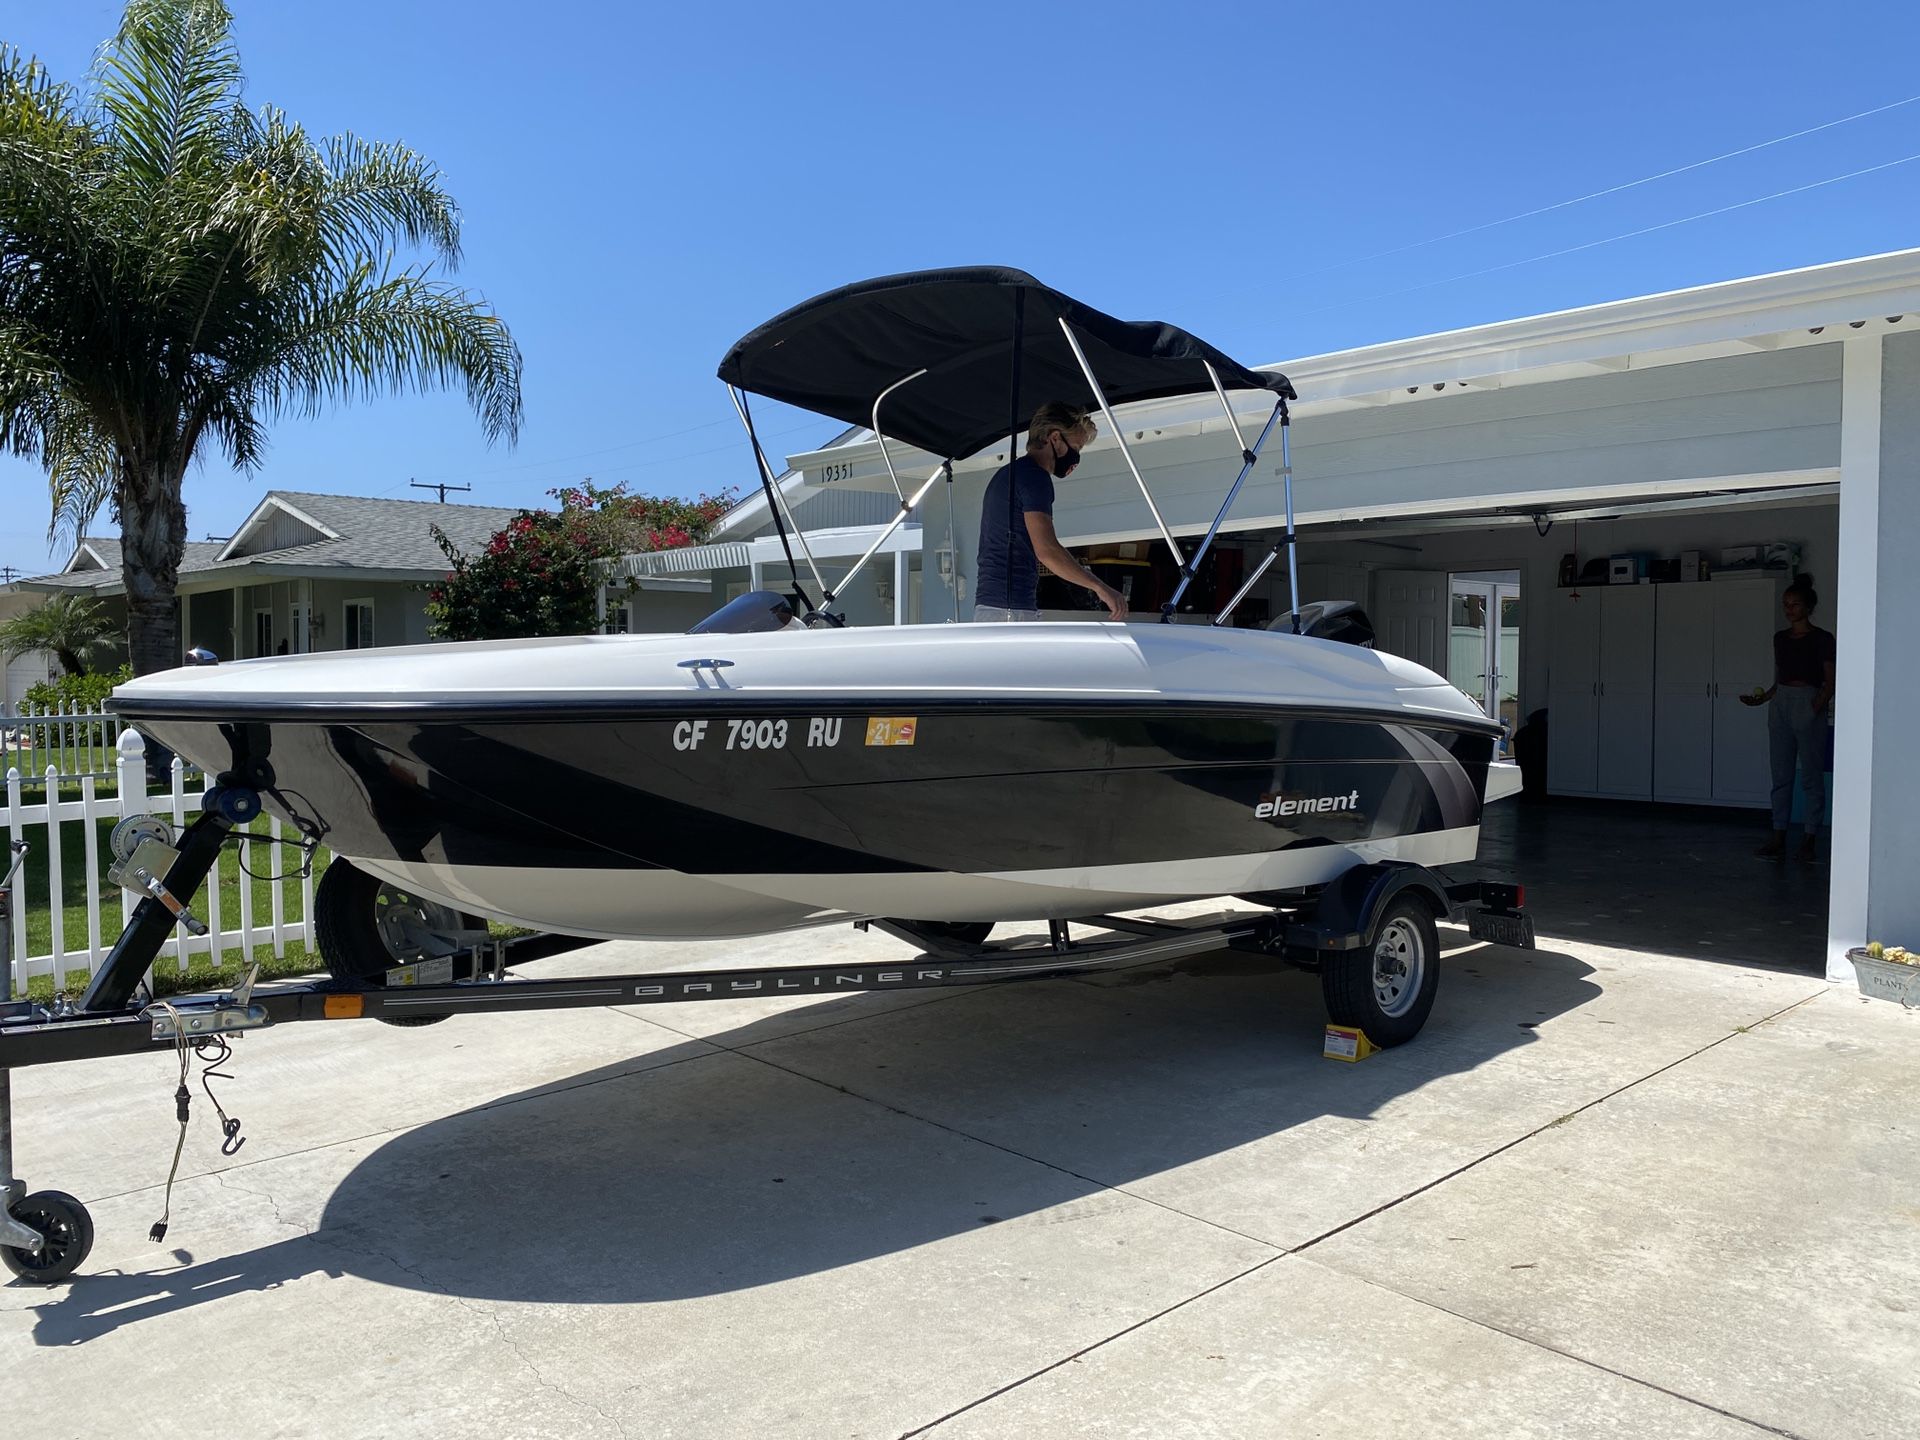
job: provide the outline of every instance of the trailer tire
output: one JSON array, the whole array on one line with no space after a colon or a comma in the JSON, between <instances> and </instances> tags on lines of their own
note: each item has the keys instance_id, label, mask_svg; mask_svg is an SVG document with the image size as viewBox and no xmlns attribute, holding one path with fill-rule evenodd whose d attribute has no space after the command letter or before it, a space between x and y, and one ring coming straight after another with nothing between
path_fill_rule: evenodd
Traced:
<instances>
[{"instance_id":1,"label":"trailer tire","mask_svg":"<svg viewBox=\"0 0 1920 1440\"><path fill-rule=\"evenodd\" d=\"M1439 947L1434 912L1423 896L1402 892L1384 905L1363 947L1324 957L1321 966L1323 994L1329 1017L1336 1024L1358 1027L1378 1048L1396 1046L1414 1038L1428 1020L1437 992L1439 973Z\"/></svg>"},{"instance_id":2,"label":"trailer tire","mask_svg":"<svg viewBox=\"0 0 1920 1440\"><path fill-rule=\"evenodd\" d=\"M0 1263L12 1274L31 1283L52 1285L66 1278L86 1260L94 1242L94 1225L85 1204L60 1191L39 1191L25 1196L10 1208L12 1218L42 1234L42 1248L38 1253L0 1245Z\"/></svg>"},{"instance_id":3,"label":"trailer tire","mask_svg":"<svg viewBox=\"0 0 1920 1440\"><path fill-rule=\"evenodd\" d=\"M316 940L329 975L336 981L362 989L383 989L386 970L419 957L396 954L382 930L382 909L389 906L412 905L442 909L436 902L423 900L336 857L322 875L314 893L314 920ZM405 1028L427 1026L452 1017L444 1014L400 1017L378 1017L383 1023Z\"/></svg>"}]
</instances>

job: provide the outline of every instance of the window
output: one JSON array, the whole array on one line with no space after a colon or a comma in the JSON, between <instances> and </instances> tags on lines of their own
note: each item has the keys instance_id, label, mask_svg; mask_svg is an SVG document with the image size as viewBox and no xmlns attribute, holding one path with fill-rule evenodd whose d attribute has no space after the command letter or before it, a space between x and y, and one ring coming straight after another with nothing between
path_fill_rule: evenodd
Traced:
<instances>
[{"instance_id":1,"label":"window","mask_svg":"<svg viewBox=\"0 0 1920 1440\"><path fill-rule=\"evenodd\" d=\"M609 605L606 613L605 634L630 634L631 626L631 610L629 604Z\"/></svg>"},{"instance_id":2,"label":"window","mask_svg":"<svg viewBox=\"0 0 1920 1440\"><path fill-rule=\"evenodd\" d=\"M343 647L347 649L370 648L374 646L374 604L371 598L345 602L343 610Z\"/></svg>"},{"instance_id":3,"label":"window","mask_svg":"<svg viewBox=\"0 0 1920 1440\"><path fill-rule=\"evenodd\" d=\"M273 651L273 627L271 610L255 610L254 615L254 644L252 654L257 657L271 655Z\"/></svg>"}]
</instances>

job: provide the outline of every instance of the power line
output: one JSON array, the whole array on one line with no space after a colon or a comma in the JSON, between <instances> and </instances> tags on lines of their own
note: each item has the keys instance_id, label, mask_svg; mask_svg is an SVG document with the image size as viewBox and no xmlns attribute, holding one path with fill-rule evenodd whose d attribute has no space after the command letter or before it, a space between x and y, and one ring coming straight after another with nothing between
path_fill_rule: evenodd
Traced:
<instances>
[{"instance_id":1,"label":"power line","mask_svg":"<svg viewBox=\"0 0 1920 1440\"><path fill-rule=\"evenodd\" d=\"M1611 236L1419 284L1317 307L1296 313L1306 315L1394 297L1507 270L1595 248L1724 214L1824 187L1920 160L1920 151L1905 157L1672 220L1639 228Z\"/></svg>"},{"instance_id":2,"label":"power line","mask_svg":"<svg viewBox=\"0 0 1920 1440\"><path fill-rule=\"evenodd\" d=\"M653 458L613 467L596 467L595 477L680 463L687 460L725 452L737 448L731 443L679 455ZM774 439L812 429L826 421L829 417L818 417L810 422L770 433L763 438ZM477 477L477 484L488 485L514 482L505 478L486 479L483 474ZM568 473L557 473L535 479L532 483L538 483L542 480L563 480L569 478ZM541 462L556 464L561 462Z\"/></svg>"},{"instance_id":3,"label":"power line","mask_svg":"<svg viewBox=\"0 0 1920 1440\"><path fill-rule=\"evenodd\" d=\"M1920 101L1920 95L1915 95L1747 146L1575 197L1521 212L1498 219L1309 270L1295 273L1295 279L1307 278L1478 233L1612 195L1772 147Z\"/></svg>"}]
</instances>

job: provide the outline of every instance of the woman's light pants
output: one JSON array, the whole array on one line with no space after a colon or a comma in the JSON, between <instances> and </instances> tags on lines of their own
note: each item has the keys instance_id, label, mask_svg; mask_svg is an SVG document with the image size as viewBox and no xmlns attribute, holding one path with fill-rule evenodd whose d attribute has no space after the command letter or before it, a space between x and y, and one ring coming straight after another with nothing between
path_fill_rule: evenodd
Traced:
<instances>
[{"instance_id":1,"label":"woman's light pants","mask_svg":"<svg viewBox=\"0 0 1920 1440\"><path fill-rule=\"evenodd\" d=\"M1769 706L1769 727L1772 824L1775 831L1786 831L1790 822L1796 759L1802 776L1804 800L1803 831L1810 838L1822 829L1826 807L1826 716L1814 710L1815 687L1779 685Z\"/></svg>"}]
</instances>

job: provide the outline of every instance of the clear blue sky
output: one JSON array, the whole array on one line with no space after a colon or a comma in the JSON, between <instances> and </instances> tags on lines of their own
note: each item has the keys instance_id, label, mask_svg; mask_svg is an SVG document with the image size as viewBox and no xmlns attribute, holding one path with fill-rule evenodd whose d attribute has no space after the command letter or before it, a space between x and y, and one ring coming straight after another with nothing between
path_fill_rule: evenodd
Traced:
<instances>
[{"instance_id":1,"label":"clear blue sky","mask_svg":"<svg viewBox=\"0 0 1920 1440\"><path fill-rule=\"evenodd\" d=\"M1666 3L1178 7L1161 4L617 4L586 0L332 0L325 6L234 0L250 102L279 104L313 130L403 140L439 162L466 215L464 280L496 304L525 352L526 424L517 451L488 450L456 396L390 398L278 425L263 469L241 478L211 457L186 480L192 538L228 534L269 487L406 496L409 477L474 484L473 502L538 505L548 487L586 476L682 495L753 481L748 455L713 368L734 338L800 298L867 275L959 263L1011 264L1121 316L1174 320L1250 364L1920 244L1920 162L1571 254L1458 278L1920 153L1920 102L1586 203L1391 255L1377 253L1508 217L1920 94L1920 5ZM0 15L0 35L77 80L120 12L112 0L12 1ZM1 458L0 565L49 570L43 477ZM762 422L784 454L835 429L788 411Z\"/></svg>"}]
</instances>

